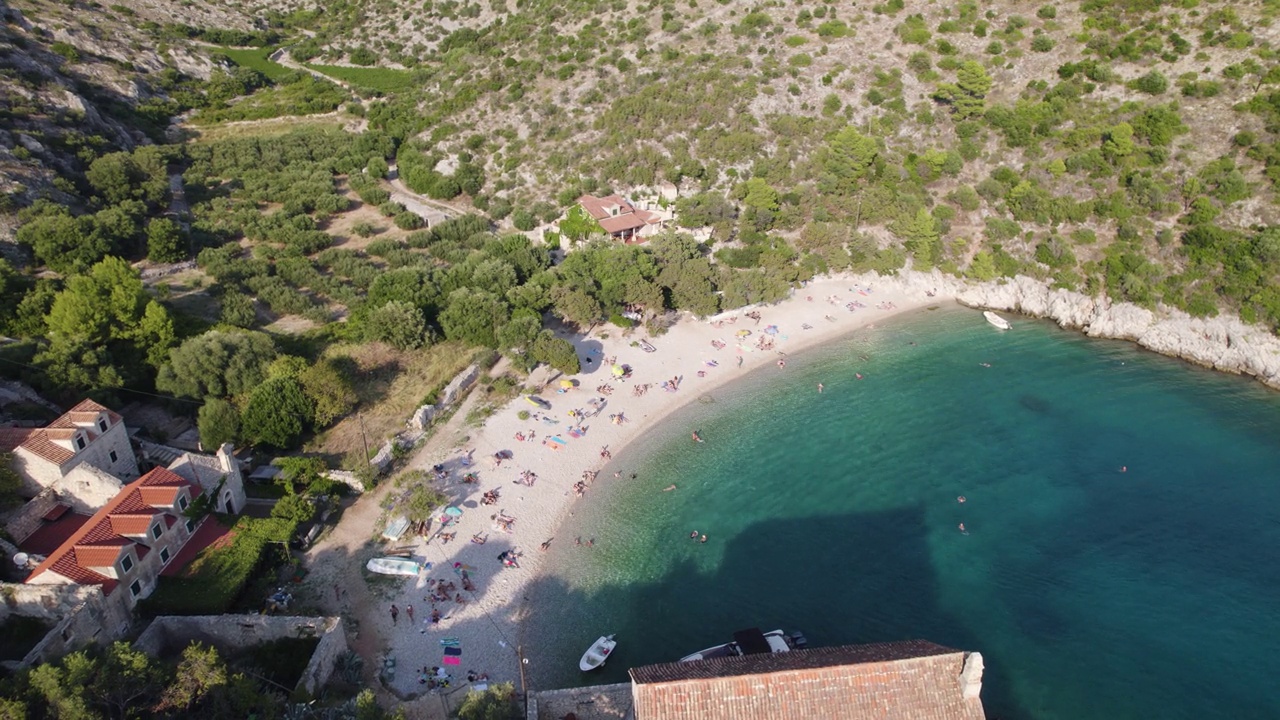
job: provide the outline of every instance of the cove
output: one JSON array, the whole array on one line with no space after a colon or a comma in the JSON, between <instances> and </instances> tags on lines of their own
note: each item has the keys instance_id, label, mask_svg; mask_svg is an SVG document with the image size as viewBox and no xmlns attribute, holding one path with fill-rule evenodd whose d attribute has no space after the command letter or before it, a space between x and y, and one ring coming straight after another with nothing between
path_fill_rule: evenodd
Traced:
<instances>
[{"instance_id":1,"label":"cove","mask_svg":"<svg viewBox=\"0 0 1280 720\"><path fill-rule=\"evenodd\" d=\"M1271 650L1279 633L1280 547L1280 396L1245 379L1212 373L1117 342L1088 339L1045 322L1018 319L1012 332L997 332L976 312L951 308L913 313L792 359L784 372L770 366L692 404L616 458L566 522L530 592L524 638L530 681L538 689L625 681L630 666L672 661L748 627L804 631L812 646L922 638L985 655L984 704L991 718L1280 718L1280 658ZM620 644L605 669L589 676L577 671L576 659L597 635L616 632ZM574 536L596 539L592 548L574 546ZM692 530L709 535L706 545L688 539ZM695 428L707 442L690 442Z\"/></svg>"}]
</instances>

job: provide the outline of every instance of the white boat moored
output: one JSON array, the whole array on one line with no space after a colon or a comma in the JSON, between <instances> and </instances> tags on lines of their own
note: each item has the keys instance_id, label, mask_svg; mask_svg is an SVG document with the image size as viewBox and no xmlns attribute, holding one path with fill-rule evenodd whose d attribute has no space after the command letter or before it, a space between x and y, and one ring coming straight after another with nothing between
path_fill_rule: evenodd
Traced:
<instances>
[{"instance_id":1,"label":"white boat moored","mask_svg":"<svg viewBox=\"0 0 1280 720\"><path fill-rule=\"evenodd\" d=\"M984 311L983 314L984 318L992 325L1000 329L1005 330L1011 329L1010 323L1002 317L991 311Z\"/></svg>"},{"instance_id":2,"label":"white boat moored","mask_svg":"<svg viewBox=\"0 0 1280 720\"><path fill-rule=\"evenodd\" d=\"M580 670L587 672L602 667L617 644L614 635L602 636L585 652L580 661Z\"/></svg>"},{"instance_id":3,"label":"white boat moored","mask_svg":"<svg viewBox=\"0 0 1280 720\"><path fill-rule=\"evenodd\" d=\"M430 562L424 565L414 561L396 557L381 557L369 559L365 567L371 572L390 575L417 576L424 569L430 569Z\"/></svg>"}]
</instances>

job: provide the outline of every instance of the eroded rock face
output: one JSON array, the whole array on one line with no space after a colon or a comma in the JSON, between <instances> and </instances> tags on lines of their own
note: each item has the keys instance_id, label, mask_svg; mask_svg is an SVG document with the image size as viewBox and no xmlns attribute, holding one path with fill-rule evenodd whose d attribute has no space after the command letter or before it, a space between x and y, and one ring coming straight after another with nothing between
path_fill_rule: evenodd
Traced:
<instances>
[{"instance_id":1,"label":"eroded rock face","mask_svg":"<svg viewBox=\"0 0 1280 720\"><path fill-rule=\"evenodd\" d=\"M1055 320L1061 327L1079 330L1092 337L1126 339L1152 351L1186 360L1222 371L1253 376L1269 386L1280 388L1280 339L1264 327L1247 325L1236 317L1194 318L1179 310L1161 306L1154 311L1128 303L1114 303L1105 298L1096 299L1075 292L1051 289L1045 282L1022 276L1009 280L966 286L957 293L957 300L967 306L1009 311Z\"/></svg>"}]
</instances>

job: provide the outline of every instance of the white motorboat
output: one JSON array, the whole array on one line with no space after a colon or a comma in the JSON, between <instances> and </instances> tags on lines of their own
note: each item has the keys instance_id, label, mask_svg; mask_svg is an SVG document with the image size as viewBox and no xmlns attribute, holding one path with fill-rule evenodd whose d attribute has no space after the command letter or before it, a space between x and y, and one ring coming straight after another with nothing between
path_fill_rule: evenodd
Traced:
<instances>
[{"instance_id":1,"label":"white motorboat","mask_svg":"<svg viewBox=\"0 0 1280 720\"><path fill-rule=\"evenodd\" d=\"M587 672L602 667L617 644L614 634L600 637L583 655L580 661L580 670Z\"/></svg>"},{"instance_id":2,"label":"white motorboat","mask_svg":"<svg viewBox=\"0 0 1280 720\"><path fill-rule=\"evenodd\" d=\"M1000 329L1005 330L1011 329L1010 323L1002 317L991 311L984 311L983 314L985 319L992 325Z\"/></svg>"},{"instance_id":3,"label":"white motorboat","mask_svg":"<svg viewBox=\"0 0 1280 720\"><path fill-rule=\"evenodd\" d=\"M403 558L395 557L381 557L369 559L365 567L371 572L390 575L417 576L422 570L431 568L431 563L423 564Z\"/></svg>"},{"instance_id":4,"label":"white motorboat","mask_svg":"<svg viewBox=\"0 0 1280 720\"><path fill-rule=\"evenodd\" d=\"M708 648L681 658L681 662L688 662L718 658L731 657L753 654L782 653L806 646L808 641L798 632L789 636L780 629L763 634L757 627L735 632L733 641Z\"/></svg>"}]
</instances>

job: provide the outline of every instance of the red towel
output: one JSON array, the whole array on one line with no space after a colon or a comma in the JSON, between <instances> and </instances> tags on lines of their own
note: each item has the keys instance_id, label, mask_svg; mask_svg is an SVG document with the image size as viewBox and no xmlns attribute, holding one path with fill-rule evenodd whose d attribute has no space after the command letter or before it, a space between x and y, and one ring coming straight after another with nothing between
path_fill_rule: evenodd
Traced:
<instances>
[{"instance_id":1,"label":"red towel","mask_svg":"<svg viewBox=\"0 0 1280 720\"><path fill-rule=\"evenodd\" d=\"M460 665L461 659L460 657L452 656L445 656L442 660L444 664L449 665Z\"/></svg>"}]
</instances>

